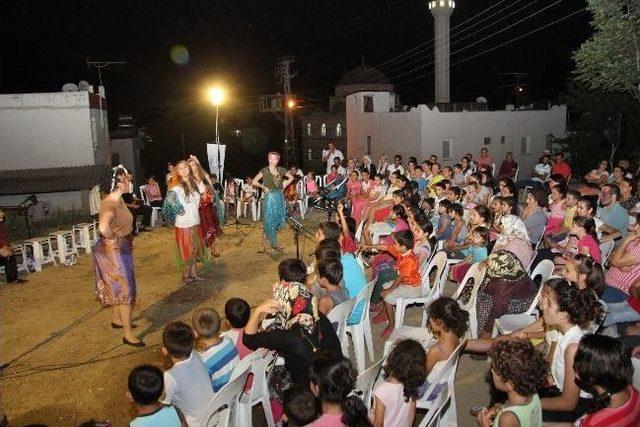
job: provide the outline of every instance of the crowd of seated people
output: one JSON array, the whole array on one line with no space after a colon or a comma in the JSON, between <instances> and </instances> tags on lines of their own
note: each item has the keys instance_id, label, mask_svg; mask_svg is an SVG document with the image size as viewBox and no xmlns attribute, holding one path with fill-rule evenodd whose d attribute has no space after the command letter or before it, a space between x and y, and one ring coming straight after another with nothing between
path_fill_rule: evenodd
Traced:
<instances>
[{"instance_id":1,"label":"crowd of seated people","mask_svg":"<svg viewBox=\"0 0 640 427\"><path fill-rule=\"evenodd\" d=\"M640 358L640 205L635 195L636 176L619 163L610 175L608 162L602 162L578 183L564 154L543 154L528 178L509 153L503 163L495 164L486 147L475 160L470 153L454 165L441 167L435 155L421 162L412 157L405 165L398 154L390 164L382 156L375 165L368 156L360 161L333 156L326 181L345 180L346 190L332 219L317 226L315 259L309 266L294 258L280 262L271 297L254 308L238 297L228 301L224 313L231 330L223 332L221 317L211 308L198 308L190 326L178 321L167 325L163 334L163 353L174 365L163 373L147 365L132 370L128 390L140 413L131 425L200 425L208 402L222 389L240 360L260 348L275 351L281 361L270 368L269 391L274 421L294 426L416 426L420 404L432 378L461 345L469 353L489 356L488 382L485 407L475 413L479 426L539 426L544 422L563 422L583 426L640 426L640 396L633 384L632 356ZM370 304L371 322L386 324L380 338L393 341L373 389L371 405L356 388L357 372L343 349L330 315L337 306L358 296L368 283L374 283ZM450 272L443 294L426 303L426 340L396 338L396 306L400 300L423 297L437 281L426 267L437 253L445 252ZM530 313L532 304L536 309L516 331L501 331L495 326L503 316ZM553 274L541 281L531 275L541 262L553 262ZM364 302L354 307L346 324L363 322ZM313 173L308 173L305 188L311 193L318 191ZM479 282L465 281L473 269Z\"/></svg>"}]
</instances>

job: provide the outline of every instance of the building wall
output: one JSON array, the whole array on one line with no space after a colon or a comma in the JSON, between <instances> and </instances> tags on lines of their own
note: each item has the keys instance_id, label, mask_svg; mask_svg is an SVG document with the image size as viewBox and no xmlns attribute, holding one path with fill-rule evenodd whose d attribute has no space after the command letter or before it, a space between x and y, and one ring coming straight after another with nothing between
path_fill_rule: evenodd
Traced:
<instances>
[{"instance_id":1,"label":"building wall","mask_svg":"<svg viewBox=\"0 0 640 427\"><path fill-rule=\"evenodd\" d=\"M110 150L108 144L108 132L106 128L106 110L101 117L105 120L100 122L98 108L90 109L90 96L98 96L84 92L61 92L57 93L18 94L0 95L0 170L58 167L88 165L106 163L110 157Z\"/></svg>"},{"instance_id":2,"label":"building wall","mask_svg":"<svg viewBox=\"0 0 640 427\"><path fill-rule=\"evenodd\" d=\"M347 149L347 130L345 113L324 113L317 113L301 116L300 120L302 137L302 166L305 171L311 169L318 173L324 173L326 167L322 162L322 150L326 149L329 142L335 143L337 148L346 155ZM339 122L341 126L342 132L340 137L336 136L336 126ZM321 136L321 126L323 122L326 126L326 136ZM307 127L309 123L311 126L311 135L308 134ZM311 160L309 157L309 150L311 150Z\"/></svg>"},{"instance_id":3,"label":"building wall","mask_svg":"<svg viewBox=\"0 0 640 427\"><path fill-rule=\"evenodd\" d=\"M36 193L37 199L49 205L50 213L54 213L59 210L64 212L69 211L80 210L84 213L89 214L89 190L83 190L81 191L60 192L52 193ZM0 196L0 206L15 206L23 202L23 201L32 194L26 194L22 195L12 195Z\"/></svg>"},{"instance_id":4,"label":"building wall","mask_svg":"<svg viewBox=\"0 0 640 427\"><path fill-rule=\"evenodd\" d=\"M139 138L114 138L110 140L112 154L117 154L119 158L119 163L125 166L134 176L135 182L137 185L146 184L146 180L143 175L143 171L139 159L140 159Z\"/></svg>"},{"instance_id":5,"label":"building wall","mask_svg":"<svg viewBox=\"0 0 640 427\"><path fill-rule=\"evenodd\" d=\"M374 94L374 113L363 113L363 96L372 94L360 93L347 97L348 155L357 157L365 153L367 137L371 138L371 153L375 158L382 154L389 156L401 154L405 160L410 156L416 156L420 160L427 158L431 154L436 154L444 165L453 165L469 151L477 158L481 148L487 147L498 167L507 151L513 151L515 160L521 165L521 176L527 176L543 150L548 148L548 134L564 138L566 131L566 106L555 106L547 110L455 112L440 113L436 107L432 110L423 104L407 112L389 113L385 98L382 94ZM450 155L443 159L443 144L445 140L450 141ZM522 138L528 138L528 149L526 153L522 152L521 147ZM485 145L485 137L491 139L489 144Z\"/></svg>"}]
</instances>

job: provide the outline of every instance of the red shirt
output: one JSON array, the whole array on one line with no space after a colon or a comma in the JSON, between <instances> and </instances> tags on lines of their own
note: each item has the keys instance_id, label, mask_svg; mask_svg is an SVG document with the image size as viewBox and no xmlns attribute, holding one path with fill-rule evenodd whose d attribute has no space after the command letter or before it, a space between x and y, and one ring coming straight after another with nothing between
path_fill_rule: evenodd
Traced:
<instances>
[{"instance_id":1,"label":"red shirt","mask_svg":"<svg viewBox=\"0 0 640 427\"><path fill-rule=\"evenodd\" d=\"M355 254L357 251L357 245L351 235L345 235L343 234L341 243L340 244L340 249L342 253L350 253Z\"/></svg>"},{"instance_id":2,"label":"red shirt","mask_svg":"<svg viewBox=\"0 0 640 427\"><path fill-rule=\"evenodd\" d=\"M640 393L630 385L631 393L629 400L621 406L617 408L606 408L592 414L588 414L576 421L575 425L581 427L635 427L640 426Z\"/></svg>"},{"instance_id":3,"label":"red shirt","mask_svg":"<svg viewBox=\"0 0 640 427\"><path fill-rule=\"evenodd\" d=\"M551 174L559 174L563 176L566 180L571 174L571 168L568 163L563 161L562 163L554 163L551 170Z\"/></svg>"},{"instance_id":4,"label":"red shirt","mask_svg":"<svg viewBox=\"0 0 640 427\"><path fill-rule=\"evenodd\" d=\"M396 269L398 274L401 278L401 284L415 287L421 285L421 279L419 271L419 264L416 256L411 250L406 254L401 254L396 250L394 245L390 245L387 249L390 254L396 259Z\"/></svg>"},{"instance_id":5,"label":"red shirt","mask_svg":"<svg viewBox=\"0 0 640 427\"><path fill-rule=\"evenodd\" d=\"M10 246L6 231L3 220L1 223L0 221L0 248Z\"/></svg>"}]
</instances>

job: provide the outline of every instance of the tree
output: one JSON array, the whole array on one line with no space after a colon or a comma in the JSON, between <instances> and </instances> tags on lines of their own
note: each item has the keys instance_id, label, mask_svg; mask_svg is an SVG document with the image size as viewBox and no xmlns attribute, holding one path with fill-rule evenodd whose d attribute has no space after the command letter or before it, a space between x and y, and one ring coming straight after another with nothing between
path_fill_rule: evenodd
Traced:
<instances>
[{"instance_id":1,"label":"tree","mask_svg":"<svg viewBox=\"0 0 640 427\"><path fill-rule=\"evenodd\" d=\"M626 92L631 94L638 103L640 103L640 2L636 0L588 0L587 9L594 15L591 24L595 33L572 55L576 65L575 73L577 81L584 83L591 89L609 92Z\"/></svg>"}]
</instances>

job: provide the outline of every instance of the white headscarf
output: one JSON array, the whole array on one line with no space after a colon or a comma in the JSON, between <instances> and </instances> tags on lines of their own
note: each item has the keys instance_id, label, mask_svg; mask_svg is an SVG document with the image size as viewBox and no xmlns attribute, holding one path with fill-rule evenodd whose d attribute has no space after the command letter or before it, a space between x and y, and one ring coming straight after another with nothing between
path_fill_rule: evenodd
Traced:
<instances>
[{"instance_id":1,"label":"white headscarf","mask_svg":"<svg viewBox=\"0 0 640 427\"><path fill-rule=\"evenodd\" d=\"M518 217L514 215L506 215L501 218L501 222L502 228L500 235L498 236L497 243L505 243L510 240L514 237L520 238L530 243L530 239L525 225L522 220Z\"/></svg>"}]
</instances>

